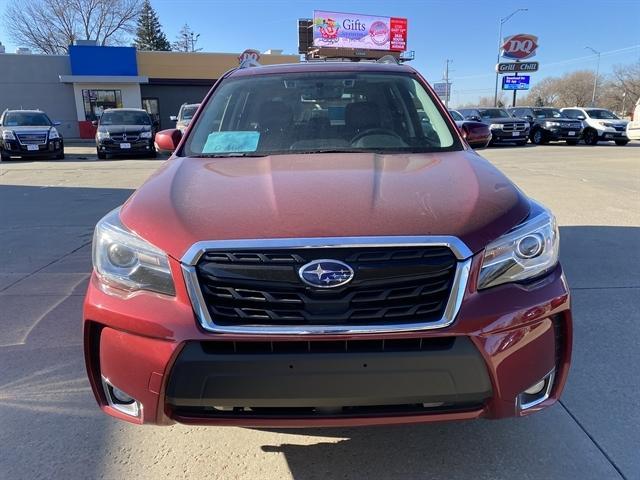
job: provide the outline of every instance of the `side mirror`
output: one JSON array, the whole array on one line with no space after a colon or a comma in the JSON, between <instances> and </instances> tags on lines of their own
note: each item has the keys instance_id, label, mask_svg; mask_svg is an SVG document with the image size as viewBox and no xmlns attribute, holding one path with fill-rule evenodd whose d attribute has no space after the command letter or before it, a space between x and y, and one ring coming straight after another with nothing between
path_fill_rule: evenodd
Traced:
<instances>
[{"instance_id":1,"label":"side mirror","mask_svg":"<svg viewBox=\"0 0 640 480\"><path fill-rule=\"evenodd\" d=\"M91 122L92 126L97 127L98 125L98 121L96 120L94 120Z\"/></svg>"},{"instance_id":2,"label":"side mirror","mask_svg":"<svg viewBox=\"0 0 640 480\"><path fill-rule=\"evenodd\" d=\"M576 118L579 120L584 120L587 118L583 115L578 115Z\"/></svg>"},{"instance_id":3,"label":"side mirror","mask_svg":"<svg viewBox=\"0 0 640 480\"><path fill-rule=\"evenodd\" d=\"M177 116L173 115L172 115L169 117L170 121L174 121L174 122L178 120Z\"/></svg>"},{"instance_id":4,"label":"side mirror","mask_svg":"<svg viewBox=\"0 0 640 480\"><path fill-rule=\"evenodd\" d=\"M525 115L524 118L526 120L529 122L533 122L534 119L533 116L529 115Z\"/></svg>"},{"instance_id":5,"label":"side mirror","mask_svg":"<svg viewBox=\"0 0 640 480\"><path fill-rule=\"evenodd\" d=\"M173 153L176 149L182 138L182 132L177 129L167 129L156 133L155 138L155 146L157 151L164 152L168 152Z\"/></svg>"},{"instance_id":6,"label":"side mirror","mask_svg":"<svg viewBox=\"0 0 640 480\"><path fill-rule=\"evenodd\" d=\"M54 121L53 124L53 126L57 126L56 127L61 125L63 123L59 121Z\"/></svg>"},{"instance_id":7,"label":"side mirror","mask_svg":"<svg viewBox=\"0 0 640 480\"><path fill-rule=\"evenodd\" d=\"M474 115L469 115L471 116L465 117L469 120L480 122L481 120L482 119L478 116Z\"/></svg>"}]
</instances>

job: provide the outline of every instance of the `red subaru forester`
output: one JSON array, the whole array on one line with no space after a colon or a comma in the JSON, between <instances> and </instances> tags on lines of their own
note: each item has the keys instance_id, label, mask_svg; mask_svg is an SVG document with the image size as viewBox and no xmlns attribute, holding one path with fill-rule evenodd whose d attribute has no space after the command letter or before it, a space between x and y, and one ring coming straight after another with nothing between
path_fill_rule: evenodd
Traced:
<instances>
[{"instance_id":1,"label":"red subaru forester","mask_svg":"<svg viewBox=\"0 0 640 480\"><path fill-rule=\"evenodd\" d=\"M84 344L89 378L99 406L108 414L130 422L292 427L383 424L523 416L552 405L560 396L568 374L573 337L569 292L558 258L558 231L554 215L526 195L466 144L446 110L419 73L408 66L388 63L321 62L303 64L238 68L224 75L208 94L185 134L172 129L158 133L155 144L175 154L120 207L107 214L96 226L93 250L94 268L84 307Z\"/></svg>"}]
</instances>

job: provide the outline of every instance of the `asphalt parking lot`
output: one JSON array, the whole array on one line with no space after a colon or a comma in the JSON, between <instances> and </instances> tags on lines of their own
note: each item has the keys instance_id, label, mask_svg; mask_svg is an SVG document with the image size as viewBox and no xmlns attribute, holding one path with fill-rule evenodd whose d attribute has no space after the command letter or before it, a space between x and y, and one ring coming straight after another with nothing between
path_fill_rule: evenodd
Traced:
<instances>
[{"instance_id":1,"label":"asphalt parking lot","mask_svg":"<svg viewBox=\"0 0 640 480\"><path fill-rule=\"evenodd\" d=\"M561 228L561 257L572 289L575 327L573 368L561 403L535 416L511 420L352 429L269 430L175 426L169 427L137 427L105 417L97 408L84 373L80 325L82 301L90 267L90 247L93 225L102 215L125 200L163 161L147 159L96 161L95 150L85 145L68 146L66 161L14 161L0 164L0 479L57 478L245 478L302 479L351 478L374 479L409 478L640 479L640 268L640 141L625 146L603 145L595 147L558 145L492 148L481 152L528 193L555 211Z\"/></svg>"}]
</instances>

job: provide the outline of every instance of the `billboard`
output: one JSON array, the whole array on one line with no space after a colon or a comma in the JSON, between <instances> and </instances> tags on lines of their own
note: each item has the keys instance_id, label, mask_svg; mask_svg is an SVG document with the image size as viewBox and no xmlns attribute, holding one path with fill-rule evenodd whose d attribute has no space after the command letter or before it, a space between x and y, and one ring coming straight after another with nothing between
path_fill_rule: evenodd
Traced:
<instances>
[{"instance_id":1,"label":"billboard","mask_svg":"<svg viewBox=\"0 0 640 480\"><path fill-rule=\"evenodd\" d=\"M504 38L504 39L501 49L501 57L517 60L523 60L535 56L538 45L538 37L530 34L517 34Z\"/></svg>"},{"instance_id":2,"label":"billboard","mask_svg":"<svg viewBox=\"0 0 640 480\"><path fill-rule=\"evenodd\" d=\"M437 96L444 100L449 101L450 99L451 83L441 82L443 83L433 83L433 87L435 92Z\"/></svg>"},{"instance_id":3,"label":"billboard","mask_svg":"<svg viewBox=\"0 0 640 480\"><path fill-rule=\"evenodd\" d=\"M326 47L394 51L405 51L407 47L407 18L384 17L358 14L321 11L315 10L313 18L313 46L318 47Z\"/></svg>"},{"instance_id":4,"label":"billboard","mask_svg":"<svg viewBox=\"0 0 640 480\"><path fill-rule=\"evenodd\" d=\"M503 76L502 89L504 90L528 90L530 83L530 76Z\"/></svg>"}]
</instances>

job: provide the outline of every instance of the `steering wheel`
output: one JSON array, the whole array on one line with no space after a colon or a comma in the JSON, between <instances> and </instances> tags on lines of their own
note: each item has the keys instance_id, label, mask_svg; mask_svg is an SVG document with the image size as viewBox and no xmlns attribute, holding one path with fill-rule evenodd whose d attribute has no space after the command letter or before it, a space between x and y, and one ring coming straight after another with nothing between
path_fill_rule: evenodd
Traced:
<instances>
[{"instance_id":1,"label":"steering wheel","mask_svg":"<svg viewBox=\"0 0 640 480\"><path fill-rule=\"evenodd\" d=\"M405 143L401 136L394 131L389 129L383 128L370 128L358 133L351 139L350 143L353 144L362 138L367 136L374 135L385 135L392 136Z\"/></svg>"}]
</instances>

